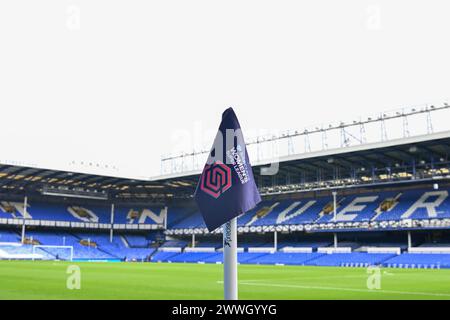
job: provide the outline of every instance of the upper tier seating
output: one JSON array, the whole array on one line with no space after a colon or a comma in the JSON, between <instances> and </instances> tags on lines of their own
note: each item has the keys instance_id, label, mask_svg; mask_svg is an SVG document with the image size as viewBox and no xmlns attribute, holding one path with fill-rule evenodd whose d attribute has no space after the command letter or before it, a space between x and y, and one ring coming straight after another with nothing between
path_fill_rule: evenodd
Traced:
<instances>
[{"instance_id":1,"label":"upper tier seating","mask_svg":"<svg viewBox=\"0 0 450 320\"><path fill-rule=\"evenodd\" d=\"M200 212L196 212L186 217L174 225L173 228L180 229L185 229L200 228L204 227L204 223L201 215Z\"/></svg>"},{"instance_id":2,"label":"upper tier seating","mask_svg":"<svg viewBox=\"0 0 450 320\"><path fill-rule=\"evenodd\" d=\"M77 222L106 223L111 223L111 208L106 206L84 205L83 206L66 204L33 202L28 202L26 219L58 221ZM164 220L164 210L158 207L152 208L137 208L116 206L114 213L114 224L137 224L141 223L150 224L162 224ZM0 201L0 218L21 218L25 215L23 203L11 201Z\"/></svg>"},{"instance_id":3,"label":"upper tier seating","mask_svg":"<svg viewBox=\"0 0 450 320\"><path fill-rule=\"evenodd\" d=\"M168 219L167 223L167 227L170 228L177 224L184 219L196 212L198 211L193 209L182 207L170 207L169 206L167 219Z\"/></svg>"},{"instance_id":4,"label":"upper tier seating","mask_svg":"<svg viewBox=\"0 0 450 320\"><path fill-rule=\"evenodd\" d=\"M385 221L407 219L450 218L450 198L448 189L434 190L413 190L398 192L393 191L343 196L337 196L336 222L356 222ZM238 227L251 226L261 226L299 224L325 223L334 222L333 208L329 208L332 203L332 197L323 197L307 199L275 201L263 201L254 209L239 217L238 222ZM205 228L200 212L182 215L182 209L168 213L178 216L168 218L173 222L168 229L180 229Z\"/></svg>"}]
</instances>

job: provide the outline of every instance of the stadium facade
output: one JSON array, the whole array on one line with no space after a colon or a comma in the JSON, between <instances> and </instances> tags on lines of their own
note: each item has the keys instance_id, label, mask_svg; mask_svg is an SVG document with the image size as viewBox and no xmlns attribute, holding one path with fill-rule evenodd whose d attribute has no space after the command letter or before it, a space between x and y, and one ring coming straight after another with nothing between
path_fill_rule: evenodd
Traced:
<instances>
[{"instance_id":1,"label":"stadium facade","mask_svg":"<svg viewBox=\"0 0 450 320\"><path fill-rule=\"evenodd\" d=\"M373 265L415 268L450 268L450 161L450 131L287 156L280 159L277 175L263 174L269 163L261 163L254 167L254 173L264 201L256 208L238 218L239 263L261 264L308 265L361 267ZM148 180L139 180L11 165L0 165L0 259L52 259L90 261L134 261L194 263L222 263L221 229L208 232L192 198L199 177L200 171L171 174Z\"/></svg>"}]
</instances>

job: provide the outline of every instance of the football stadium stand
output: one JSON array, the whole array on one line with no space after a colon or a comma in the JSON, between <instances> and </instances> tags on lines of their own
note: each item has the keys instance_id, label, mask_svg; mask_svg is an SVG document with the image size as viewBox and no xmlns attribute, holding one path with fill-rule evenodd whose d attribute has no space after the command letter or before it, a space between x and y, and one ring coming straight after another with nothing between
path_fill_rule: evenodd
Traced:
<instances>
[{"instance_id":1,"label":"football stadium stand","mask_svg":"<svg viewBox=\"0 0 450 320\"><path fill-rule=\"evenodd\" d=\"M336 213L328 208L333 199L329 196L297 199L265 200L259 206L238 218L239 230L243 233L239 246L238 262L242 264L263 264L360 267L376 265L389 267L432 268L450 268L450 241L448 233L437 224L428 224L428 229L436 228L444 233L444 240L434 242L420 234L408 243L406 236L398 236L402 232L414 231L424 232L427 228L416 223L422 221L439 221L442 225L450 220L449 188L429 189L418 188L342 195L336 199ZM160 215L167 214L166 238L153 236L141 232L137 233L120 231L113 236L107 232L91 231L81 228L40 228L29 225L23 242L20 226L0 229L0 259L47 259L103 261L144 261L182 263L222 263L220 231L206 235L201 215L186 201L186 207L141 209L137 210L130 207L114 208L114 223L129 225L138 224L158 224ZM29 202L25 213L23 204L11 201L1 201L0 214L19 220L21 215L27 217L27 222L35 220L101 223L111 225L109 208L92 205L47 204L39 202ZM319 231L306 238L289 235L293 229L279 229L283 226L300 226ZM396 231L391 239L384 235L380 238L365 236L381 230ZM320 231L331 231L342 238L336 245L327 232ZM270 232L280 232L280 240L275 244ZM396 226L387 222L400 222ZM197 238L190 237L197 233ZM73 253L66 248L73 248Z\"/></svg>"},{"instance_id":2,"label":"football stadium stand","mask_svg":"<svg viewBox=\"0 0 450 320\"><path fill-rule=\"evenodd\" d=\"M416 220L438 218L450 218L450 206L449 189L436 191L428 190L420 190L400 192L387 192L363 194L343 197L337 200L339 204L335 218L332 212L325 213L326 204L333 202L329 196L322 199L304 199L296 201L290 200L263 202L258 207L239 218L238 226L259 226L313 224L318 224L330 222L360 222L383 221L400 221L404 219L411 219ZM179 219L178 223L172 225L169 229L193 229L203 227L203 221L199 212ZM391 206L382 206L388 201L392 201ZM259 215L260 211L265 211L265 215Z\"/></svg>"},{"instance_id":3,"label":"football stadium stand","mask_svg":"<svg viewBox=\"0 0 450 320\"><path fill-rule=\"evenodd\" d=\"M450 131L392 140L290 156L280 159L279 169L275 177L259 174L264 165L254 166L255 175L263 200L258 206L238 218L238 261L242 264L329 266L355 267L378 266L398 268L450 268ZM175 173L148 180L131 179L0 164L0 259L107 261L141 261L157 263L222 263L222 241L221 228L209 233L192 198L201 172Z\"/></svg>"},{"instance_id":4,"label":"football stadium stand","mask_svg":"<svg viewBox=\"0 0 450 320\"><path fill-rule=\"evenodd\" d=\"M450 221L450 207L449 188L429 189L418 186L414 188L397 188L386 191L348 193L336 198L336 212L334 212L333 199L330 195L292 199L267 199L251 211L239 217L238 224L241 234L238 259L240 264L257 264L364 267L373 265L402 268L450 268L450 242L445 223ZM109 207L88 204L82 205L28 202L26 211L22 203L15 201L0 201L0 215L5 219L27 221L26 237L22 239L20 224L0 229L0 259L51 259L87 261L143 261L181 263L222 263L222 247L220 232L206 234L203 219L188 200L186 206L142 208L138 209L128 206L114 208L114 218ZM161 230L129 232L120 229L113 235L104 231L72 228L73 224L57 225L47 228L31 225L30 221L62 221L76 223L87 223L110 226L152 224L164 227L165 237L157 237L154 233ZM426 229L439 229L444 238L436 241L427 237ZM292 226L318 231L306 237L295 235ZM391 236L372 237L368 234L381 231L393 231ZM418 230L413 239L399 234ZM340 236L341 240L335 244L328 231ZM280 239L275 243L271 235L275 232L280 232ZM417 224L421 221L427 221L429 225ZM160 221L162 215L168 222Z\"/></svg>"}]
</instances>

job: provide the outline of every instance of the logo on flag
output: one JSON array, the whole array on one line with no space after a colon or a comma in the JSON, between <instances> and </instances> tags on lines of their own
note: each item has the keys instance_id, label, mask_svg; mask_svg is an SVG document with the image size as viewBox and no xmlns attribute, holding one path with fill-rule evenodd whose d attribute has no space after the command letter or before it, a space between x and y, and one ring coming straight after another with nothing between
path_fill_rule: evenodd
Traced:
<instances>
[{"instance_id":1,"label":"logo on flag","mask_svg":"<svg viewBox=\"0 0 450 320\"><path fill-rule=\"evenodd\" d=\"M216 161L214 164L205 166L200 187L201 190L213 197L217 199L232 186L232 176L231 169L226 165L219 161Z\"/></svg>"},{"instance_id":2,"label":"logo on flag","mask_svg":"<svg viewBox=\"0 0 450 320\"><path fill-rule=\"evenodd\" d=\"M237 118L232 108L228 108L223 114L221 123L212 148L202 174L200 177L195 194L195 200L198 206L199 210L202 214L207 227L210 232L236 217L254 208L261 200L253 174L241 128Z\"/></svg>"}]
</instances>

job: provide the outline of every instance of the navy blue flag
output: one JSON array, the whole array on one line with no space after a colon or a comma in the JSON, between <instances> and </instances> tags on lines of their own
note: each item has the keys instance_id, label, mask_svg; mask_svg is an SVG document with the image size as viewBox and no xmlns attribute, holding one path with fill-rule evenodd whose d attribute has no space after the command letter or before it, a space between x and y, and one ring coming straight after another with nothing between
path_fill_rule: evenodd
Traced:
<instances>
[{"instance_id":1,"label":"navy blue flag","mask_svg":"<svg viewBox=\"0 0 450 320\"><path fill-rule=\"evenodd\" d=\"M233 109L229 108L223 114L221 123L213 146L210 153L208 160L200 177L195 194L195 199L202 214L206 225L209 231L212 231L234 218L254 208L261 200L254 178L252 169L247 152L240 125Z\"/></svg>"}]
</instances>

